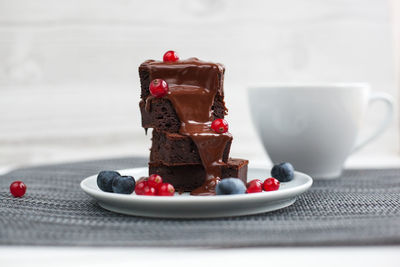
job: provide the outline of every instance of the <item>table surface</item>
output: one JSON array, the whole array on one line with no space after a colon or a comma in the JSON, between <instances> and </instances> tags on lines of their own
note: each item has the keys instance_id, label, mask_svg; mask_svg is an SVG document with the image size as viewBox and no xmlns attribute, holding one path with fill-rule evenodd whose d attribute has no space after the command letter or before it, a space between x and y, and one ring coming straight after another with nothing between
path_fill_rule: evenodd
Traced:
<instances>
[{"instance_id":1,"label":"table surface","mask_svg":"<svg viewBox=\"0 0 400 267\"><path fill-rule=\"evenodd\" d=\"M2 267L15 266L53 266L57 262L57 267L72 266L77 267L82 266L86 267L95 266L110 266L110 258L113 266L136 266L133 264L143 264L143 266L167 266L171 265L178 266L204 266L205 261L222 266L243 266L250 263L255 266L264 266L297 267L304 266L311 267L316 266L320 267L355 266L370 267L383 266L388 267L399 266L399 260L400 246L391 247L339 247L281 248L252 248L228 249L156 248L84 248L64 247L60 248L48 247L6 247L0 248L0 261Z\"/></svg>"},{"instance_id":2,"label":"table surface","mask_svg":"<svg viewBox=\"0 0 400 267\"><path fill-rule=\"evenodd\" d=\"M399 266L398 262L400 250L400 246L334 247L291 247L269 248L248 248L218 249L196 248L163 248L159 247L147 248L114 248L110 247L104 248L82 247L38 247L24 246L20 247L4 246L0 248L0 261L2 266L14 266L17 258L19 266L52 266L56 260L58 266L109 266L109 261L112 257L112 262L118 266L132 265L132 263L142 263L151 266L174 262L175 266L189 265L194 266L203 265L203 261L193 260L197 258L204 258L211 262L225 264L229 262L235 265L243 265L243 263L254 262L274 264L281 266L321 266L321 261L327 266ZM350 164L350 167L400 167L400 158L389 158L371 166L371 160L359 160ZM11 169L3 167L0 171L4 173Z\"/></svg>"}]
</instances>

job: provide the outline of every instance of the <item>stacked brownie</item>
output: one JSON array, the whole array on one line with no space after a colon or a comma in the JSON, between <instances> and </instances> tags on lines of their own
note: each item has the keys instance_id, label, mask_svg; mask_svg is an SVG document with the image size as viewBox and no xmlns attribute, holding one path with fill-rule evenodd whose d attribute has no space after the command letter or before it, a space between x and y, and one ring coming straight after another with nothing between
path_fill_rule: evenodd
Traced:
<instances>
[{"instance_id":1,"label":"stacked brownie","mask_svg":"<svg viewBox=\"0 0 400 267\"><path fill-rule=\"evenodd\" d=\"M165 62L150 60L146 61L140 65L139 70L141 85L141 100L139 104L142 117L142 125L145 129L152 128L152 146L150 150L149 174L160 174L165 182L170 183L179 191L191 191L204 185L211 176L209 170L217 168L218 178L237 177L246 183L247 177L247 160L229 158L229 154L233 136L229 133L218 134L208 129L214 119L223 119L226 113L223 88L224 67L220 64L201 61L195 58L173 62ZM150 93L149 86L154 79L163 79L168 85L170 90L165 97L155 97ZM212 155L207 161L208 155Z\"/></svg>"}]
</instances>

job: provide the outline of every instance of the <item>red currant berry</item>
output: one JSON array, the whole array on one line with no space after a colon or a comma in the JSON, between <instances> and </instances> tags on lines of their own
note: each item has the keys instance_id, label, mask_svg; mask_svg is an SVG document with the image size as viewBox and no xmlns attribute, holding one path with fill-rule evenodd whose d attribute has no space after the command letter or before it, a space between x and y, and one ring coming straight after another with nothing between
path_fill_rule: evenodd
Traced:
<instances>
[{"instance_id":1,"label":"red currant berry","mask_svg":"<svg viewBox=\"0 0 400 267\"><path fill-rule=\"evenodd\" d=\"M262 190L262 185L263 185L261 181L258 179L257 179L250 181L247 185L247 191L245 192L250 193L255 193L262 192L263 188Z\"/></svg>"},{"instance_id":2,"label":"red currant berry","mask_svg":"<svg viewBox=\"0 0 400 267\"><path fill-rule=\"evenodd\" d=\"M173 196L175 192L174 186L168 183L162 183L157 189L157 195L160 196Z\"/></svg>"},{"instance_id":3,"label":"red currant berry","mask_svg":"<svg viewBox=\"0 0 400 267\"><path fill-rule=\"evenodd\" d=\"M168 51L164 54L163 59L164 62L175 62L179 60L179 56L178 55L175 51L169 50L171 51Z\"/></svg>"},{"instance_id":4,"label":"red currant berry","mask_svg":"<svg viewBox=\"0 0 400 267\"><path fill-rule=\"evenodd\" d=\"M163 183L162 177L161 176L156 174L152 174L148 179L148 185L152 187L156 188Z\"/></svg>"},{"instance_id":5,"label":"red currant berry","mask_svg":"<svg viewBox=\"0 0 400 267\"><path fill-rule=\"evenodd\" d=\"M19 181L14 181L10 186L10 190L11 194L15 197L21 197L25 194L27 186L26 188L26 186L23 182Z\"/></svg>"},{"instance_id":6,"label":"red currant berry","mask_svg":"<svg viewBox=\"0 0 400 267\"><path fill-rule=\"evenodd\" d=\"M144 176L142 177L141 177L136 181L136 185L137 184L144 181L148 181L148 177Z\"/></svg>"},{"instance_id":7,"label":"red currant berry","mask_svg":"<svg viewBox=\"0 0 400 267\"><path fill-rule=\"evenodd\" d=\"M266 191L274 191L278 190L280 186L280 182L277 179L273 178L269 178L265 180L263 184L263 189Z\"/></svg>"},{"instance_id":8,"label":"red currant berry","mask_svg":"<svg viewBox=\"0 0 400 267\"><path fill-rule=\"evenodd\" d=\"M147 185L145 186L144 186L143 190L143 194L141 195L154 196L156 195L156 190L155 188L148 185Z\"/></svg>"},{"instance_id":9,"label":"red currant berry","mask_svg":"<svg viewBox=\"0 0 400 267\"><path fill-rule=\"evenodd\" d=\"M147 185L148 187L148 182L145 180L141 180L143 181L138 181L138 182L135 187L135 193L138 195L143 195L144 193L144 189Z\"/></svg>"},{"instance_id":10,"label":"red currant berry","mask_svg":"<svg viewBox=\"0 0 400 267\"><path fill-rule=\"evenodd\" d=\"M169 89L168 85L164 80L160 79L154 79L150 84L149 89L152 95L156 97L162 97L166 95L168 93Z\"/></svg>"},{"instance_id":11,"label":"red currant berry","mask_svg":"<svg viewBox=\"0 0 400 267\"><path fill-rule=\"evenodd\" d=\"M216 133L224 133L228 131L228 124L226 120L222 119L217 119L212 122L211 127Z\"/></svg>"}]
</instances>

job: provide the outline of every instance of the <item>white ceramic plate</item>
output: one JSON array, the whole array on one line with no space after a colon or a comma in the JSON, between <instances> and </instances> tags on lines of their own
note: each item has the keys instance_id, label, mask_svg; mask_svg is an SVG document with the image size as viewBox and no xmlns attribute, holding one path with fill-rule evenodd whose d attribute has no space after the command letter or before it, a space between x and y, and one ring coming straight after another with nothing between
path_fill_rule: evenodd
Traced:
<instances>
[{"instance_id":1,"label":"white ceramic plate","mask_svg":"<svg viewBox=\"0 0 400 267\"><path fill-rule=\"evenodd\" d=\"M281 183L279 190L275 191L249 194L212 196L191 196L187 193L180 195L176 193L174 197L152 196L141 196L134 193L130 195L111 193L101 191L97 185L97 174L86 178L80 184L82 189L89 195L95 199L101 207L114 212L130 215L166 218L209 218L247 215L267 212L283 208L292 204L296 201L296 197L304 192L312 186L312 178L305 174L299 172L295 172L294 180L286 183ZM270 174L270 169L249 168L248 173L248 180L269 178ZM133 168L135 169L117 170L122 175L130 175L136 178L148 175L148 168Z\"/></svg>"}]
</instances>

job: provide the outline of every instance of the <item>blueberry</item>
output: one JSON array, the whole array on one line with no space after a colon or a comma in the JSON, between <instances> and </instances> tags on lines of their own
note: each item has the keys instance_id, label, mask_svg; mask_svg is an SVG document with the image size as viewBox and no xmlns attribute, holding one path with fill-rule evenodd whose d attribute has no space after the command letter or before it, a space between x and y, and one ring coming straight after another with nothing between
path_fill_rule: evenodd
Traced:
<instances>
[{"instance_id":1,"label":"blueberry","mask_svg":"<svg viewBox=\"0 0 400 267\"><path fill-rule=\"evenodd\" d=\"M98 174L97 179L97 184L99 188L103 191L108 192L113 192L112 185L112 183L115 177L119 177L121 175L117 172L113 171L102 171Z\"/></svg>"},{"instance_id":2,"label":"blueberry","mask_svg":"<svg viewBox=\"0 0 400 267\"><path fill-rule=\"evenodd\" d=\"M223 195L240 194L244 194L246 191L246 187L242 181L240 179L236 178L227 178L223 179L217 184L216 189L216 194L219 195Z\"/></svg>"},{"instance_id":3,"label":"blueberry","mask_svg":"<svg viewBox=\"0 0 400 267\"><path fill-rule=\"evenodd\" d=\"M277 179L278 181L283 182L288 182L294 179L294 170L293 166L289 163L288 162L284 162L274 166L273 167L271 171L271 176Z\"/></svg>"},{"instance_id":4,"label":"blueberry","mask_svg":"<svg viewBox=\"0 0 400 267\"><path fill-rule=\"evenodd\" d=\"M113 180L112 187L114 193L129 194L130 194L134 191L135 187L135 179L131 176L118 176Z\"/></svg>"}]
</instances>

